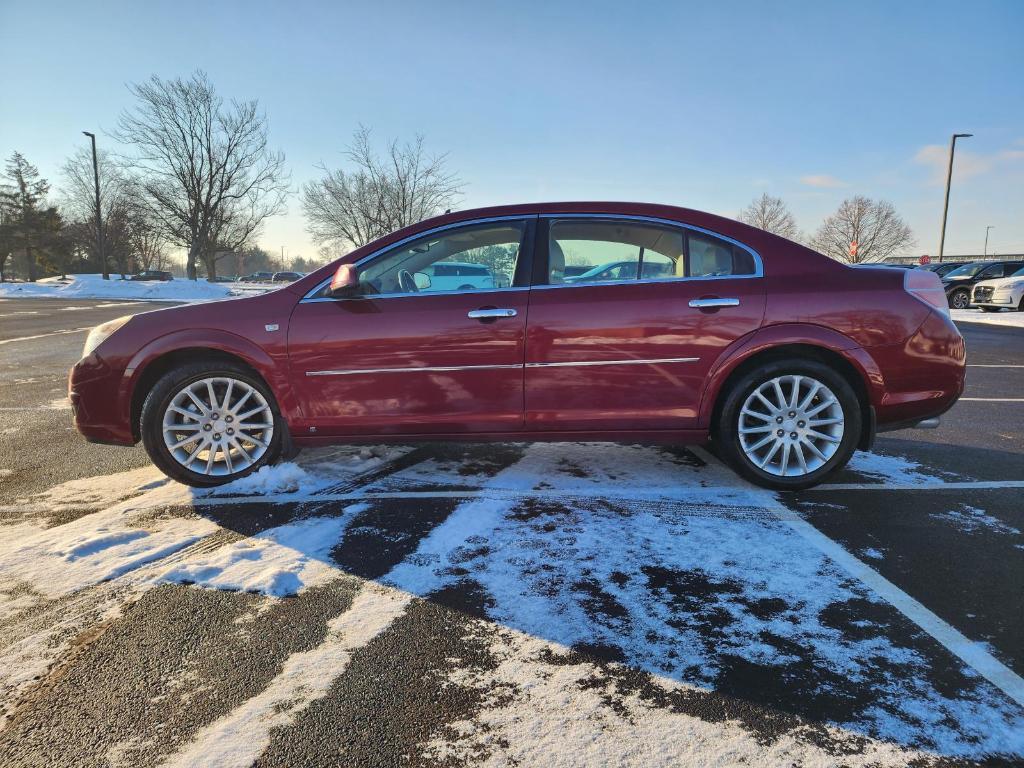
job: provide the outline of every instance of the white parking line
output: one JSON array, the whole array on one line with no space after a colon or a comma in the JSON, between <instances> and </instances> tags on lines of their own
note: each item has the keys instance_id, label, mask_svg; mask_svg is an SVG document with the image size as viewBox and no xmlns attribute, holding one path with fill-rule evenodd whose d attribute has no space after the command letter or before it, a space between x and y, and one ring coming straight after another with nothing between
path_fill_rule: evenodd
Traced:
<instances>
[{"instance_id":1,"label":"white parking line","mask_svg":"<svg viewBox=\"0 0 1024 768\"><path fill-rule=\"evenodd\" d=\"M836 542L825 535L794 512L781 508L771 510L794 531L832 560L879 595L968 666L975 670L1019 705L1024 707L1024 680L984 649L983 644L972 641L870 567L856 558Z\"/></svg>"},{"instance_id":2,"label":"white parking line","mask_svg":"<svg viewBox=\"0 0 1024 768\"><path fill-rule=\"evenodd\" d=\"M1014 364L967 364L967 367L988 368L1006 368L1017 369L1024 368L1024 365Z\"/></svg>"},{"instance_id":3,"label":"white parking line","mask_svg":"<svg viewBox=\"0 0 1024 768\"><path fill-rule=\"evenodd\" d=\"M778 503L765 505L765 509L787 524L795 532L849 573L875 592L964 663L980 674L1019 705L1024 708L1024 679L989 653L982 644L972 641L872 568L860 560L793 511ZM692 451L707 462L722 466L722 462L707 451L698 448ZM951 483L927 487L950 487ZM874 486L858 486L858 488L874 488Z\"/></svg>"},{"instance_id":4,"label":"white parking line","mask_svg":"<svg viewBox=\"0 0 1024 768\"><path fill-rule=\"evenodd\" d=\"M610 489L575 489L571 490L504 488L490 487L485 489L448 491L435 490L419 491L393 491L369 492L357 490L343 493L287 493L262 495L194 497L189 504L195 507L210 507L257 503L270 504L365 501L373 500L502 498L513 499L582 499L599 498L657 502L692 501L694 489L710 498L722 495L734 497L745 490L742 486L731 486L702 486L698 489L673 487L617 491ZM874 484L822 484L803 492L845 490L974 490L1024 488L1024 480L977 481L913 484L878 483Z\"/></svg>"},{"instance_id":5,"label":"white parking line","mask_svg":"<svg viewBox=\"0 0 1024 768\"><path fill-rule=\"evenodd\" d=\"M5 345L11 343L38 339L56 335L63 335L89 331L93 328L91 326L81 328L60 330L36 335L0 340L0 345Z\"/></svg>"},{"instance_id":6,"label":"white parking line","mask_svg":"<svg viewBox=\"0 0 1024 768\"><path fill-rule=\"evenodd\" d=\"M957 402L1024 402L1024 398L993 398L971 397L961 397Z\"/></svg>"}]
</instances>

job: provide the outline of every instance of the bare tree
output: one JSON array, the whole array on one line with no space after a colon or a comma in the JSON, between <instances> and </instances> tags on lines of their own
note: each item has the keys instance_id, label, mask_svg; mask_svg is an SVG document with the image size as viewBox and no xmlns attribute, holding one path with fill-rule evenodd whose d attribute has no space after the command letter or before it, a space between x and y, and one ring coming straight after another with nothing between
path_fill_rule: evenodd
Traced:
<instances>
[{"instance_id":1,"label":"bare tree","mask_svg":"<svg viewBox=\"0 0 1024 768\"><path fill-rule=\"evenodd\" d=\"M799 229L793 216L782 199L765 193L753 200L749 206L739 213L738 220L750 225L792 240L797 240L800 236Z\"/></svg>"},{"instance_id":2,"label":"bare tree","mask_svg":"<svg viewBox=\"0 0 1024 768\"><path fill-rule=\"evenodd\" d=\"M233 216L243 216L246 223L239 225L254 233L266 218L283 212L288 183L283 154L269 149L267 121L256 100L223 102L204 72L199 71L187 79L163 80L156 76L129 88L138 101L136 109L122 113L115 137L135 150L130 159L149 207L161 223L170 241L187 248L186 272L190 279L196 279L196 262L215 245L218 227Z\"/></svg>"},{"instance_id":3,"label":"bare tree","mask_svg":"<svg viewBox=\"0 0 1024 768\"><path fill-rule=\"evenodd\" d=\"M392 231L441 213L452 206L461 195L463 185L460 179L446 168L447 155L426 156L423 136L418 136L411 142L400 146L396 140L390 143L386 157L380 158L372 149L369 130L361 126L345 154L352 167L348 170L321 168L325 174L320 180L306 183L302 192L302 204L308 223L308 230L316 242L359 247Z\"/></svg>"},{"instance_id":4,"label":"bare tree","mask_svg":"<svg viewBox=\"0 0 1024 768\"><path fill-rule=\"evenodd\" d=\"M832 258L850 263L860 263L881 261L897 252L912 247L916 242L910 227L897 213L893 205L886 201L875 201L859 195L843 201L836 212L825 220L810 240L811 247Z\"/></svg>"}]
</instances>

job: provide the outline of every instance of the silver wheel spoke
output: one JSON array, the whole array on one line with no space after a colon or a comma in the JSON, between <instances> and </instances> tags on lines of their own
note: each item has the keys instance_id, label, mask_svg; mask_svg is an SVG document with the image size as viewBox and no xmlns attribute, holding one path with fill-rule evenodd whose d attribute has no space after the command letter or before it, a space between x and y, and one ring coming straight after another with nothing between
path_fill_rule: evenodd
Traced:
<instances>
[{"instance_id":1,"label":"silver wheel spoke","mask_svg":"<svg viewBox=\"0 0 1024 768\"><path fill-rule=\"evenodd\" d=\"M225 376L216 376L193 382L181 388L171 399L163 415L162 430L166 449L179 464L193 472L209 476L230 477L256 464L266 454L274 436L274 416L268 401L259 391L245 381ZM248 406L244 412L239 414L243 406ZM231 435L224 433L233 427ZM233 405L232 398L238 398Z\"/></svg>"},{"instance_id":2,"label":"silver wheel spoke","mask_svg":"<svg viewBox=\"0 0 1024 768\"><path fill-rule=\"evenodd\" d=\"M748 461L768 474L780 477L800 477L816 472L830 462L842 443L845 427L845 415L840 401L827 385L805 374L784 374L764 381L750 392L741 406L736 427L742 451Z\"/></svg>"}]
</instances>

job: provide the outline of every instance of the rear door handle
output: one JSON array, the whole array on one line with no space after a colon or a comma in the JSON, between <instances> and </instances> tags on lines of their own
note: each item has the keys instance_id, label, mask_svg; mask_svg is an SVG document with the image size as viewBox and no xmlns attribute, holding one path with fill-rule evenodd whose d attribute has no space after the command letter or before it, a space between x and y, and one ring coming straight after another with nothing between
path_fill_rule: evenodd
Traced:
<instances>
[{"instance_id":1,"label":"rear door handle","mask_svg":"<svg viewBox=\"0 0 1024 768\"><path fill-rule=\"evenodd\" d=\"M703 309L739 306L740 302L739 298L715 298L707 298L691 299L689 302L689 307Z\"/></svg>"},{"instance_id":2,"label":"rear door handle","mask_svg":"<svg viewBox=\"0 0 1024 768\"><path fill-rule=\"evenodd\" d=\"M467 316L471 319L485 320L503 318L508 318L517 316L517 310L510 308L486 308L469 311Z\"/></svg>"}]
</instances>

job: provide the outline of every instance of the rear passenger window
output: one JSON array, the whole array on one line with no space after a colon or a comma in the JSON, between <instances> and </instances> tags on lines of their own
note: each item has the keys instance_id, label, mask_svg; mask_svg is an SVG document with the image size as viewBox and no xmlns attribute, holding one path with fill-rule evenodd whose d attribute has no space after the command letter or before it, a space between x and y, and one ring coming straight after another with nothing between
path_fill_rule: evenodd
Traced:
<instances>
[{"instance_id":1,"label":"rear passenger window","mask_svg":"<svg viewBox=\"0 0 1024 768\"><path fill-rule=\"evenodd\" d=\"M750 275L756 272L753 258L748 251L718 238L700 233L689 233L689 275L693 277L713 277L739 275Z\"/></svg>"},{"instance_id":2,"label":"rear passenger window","mask_svg":"<svg viewBox=\"0 0 1024 768\"><path fill-rule=\"evenodd\" d=\"M677 227L630 220L590 220L581 218L550 221L549 242L548 284L577 284L669 279L755 275L756 271L754 257L746 249L718 237Z\"/></svg>"}]
</instances>

